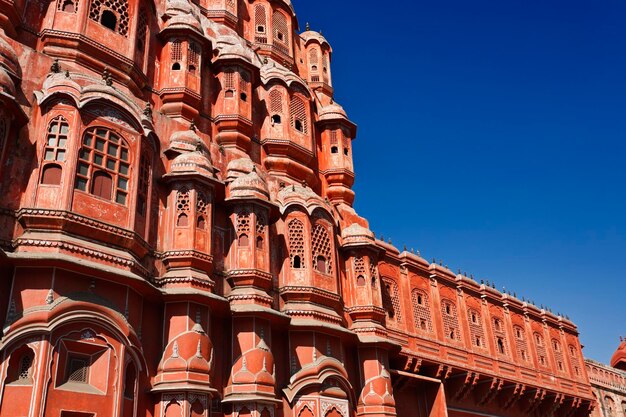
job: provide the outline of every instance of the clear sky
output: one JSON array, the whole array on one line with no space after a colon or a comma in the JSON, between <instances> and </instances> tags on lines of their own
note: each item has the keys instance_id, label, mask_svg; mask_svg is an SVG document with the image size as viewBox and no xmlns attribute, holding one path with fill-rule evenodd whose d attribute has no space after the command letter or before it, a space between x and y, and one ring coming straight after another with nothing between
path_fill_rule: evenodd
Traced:
<instances>
[{"instance_id":1,"label":"clear sky","mask_svg":"<svg viewBox=\"0 0 626 417\"><path fill-rule=\"evenodd\" d=\"M424 257L441 259L452 268L488 280L568 316L579 326L586 356L607 363L626 330L626 4L625 0L567 0L533 1L456 0L375 2L346 0L293 0L302 29L308 20L313 30L322 30L334 50L332 69L336 98L359 128L354 146L356 210L368 219L377 236L391 237L395 246L419 249Z\"/></svg>"}]
</instances>

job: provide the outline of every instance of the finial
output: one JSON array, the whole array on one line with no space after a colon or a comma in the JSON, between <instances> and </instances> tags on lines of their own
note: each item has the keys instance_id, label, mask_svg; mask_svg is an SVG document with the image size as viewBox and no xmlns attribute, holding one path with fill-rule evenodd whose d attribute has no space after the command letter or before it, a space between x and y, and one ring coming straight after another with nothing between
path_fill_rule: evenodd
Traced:
<instances>
[{"instance_id":1,"label":"finial","mask_svg":"<svg viewBox=\"0 0 626 417\"><path fill-rule=\"evenodd\" d=\"M112 78L109 71L108 67L105 67L102 74L102 78L107 86L112 86L113 82Z\"/></svg>"},{"instance_id":2,"label":"finial","mask_svg":"<svg viewBox=\"0 0 626 417\"><path fill-rule=\"evenodd\" d=\"M440 258L439 263L440 264L438 265L443 266L443 262Z\"/></svg>"},{"instance_id":3,"label":"finial","mask_svg":"<svg viewBox=\"0 0 626 417\"><path fill-rule=\"evenodd\" d=\"M150 102L147 102L145 106L143 111L143 115L151 119L153 114L152 109Z\"/></svg>"},{"instance_id":4,"label":"finial","mask_svg":"<svg viewBox=\"0 0 626 417\"><path fill-rule=\"evenodd\" d=\"M319 34L323 36L323 33L321 29L319 32Z\"/></svg>"},{"instance_id":5,"label":"finial","mask_svg":"<svg viewBox=\"0 0 626 417\"><path fill-rule=\"evenodd\" d=\"M283 181L282 180L279 184L279 188L282 189L286 187L286 183Z\"/></svg>"},{"instance_id":6,"label":"finial","mask_svg":"<svg viewBox=\"0 0 626 417\"><path fill-rule=\"evenodd\" d=\"M90 292L94 292L95 288L96 288L96 284L95 280L92 280L90 284L89 289Z\"/></svg>"},{"instance_id":7,"label":"finial","mask_svg":"<svg viewBox=\"0 0 626 417\"><path fill-rule=\"evenodd\" d=\"M302 183L301 184L303 188L307 188L307 184L306 180L302 180Z\"/></svg>"},{"instance_id":8,"label":"finial","mask_svg":"<svg viewBox=\"0 0 626 417\"><path fill-rule=\"evenodd\" d=\"M480 281L481 284L484 284L484 280L482 278Z\"/></svg>"},{"instance_id":9,"label":"finial","mask_svg":"<svg viewBox=\"0 0 626 417\"><path fill-rule=\"evenodd\" d=\"M516 299L517 297L516 292L514 290L513 295Z\"/></svg>"},{"instance_id":10,"label":"finial","mask_svg":"<svg viewBox=\"0 0 626 417\"><path fill-rule=\"evenodd\" d=\"M65 76L66 78L70 78L70 74L69 70L66 70L65 72Z\"/></svg>"},{"instance_id":11,"label":"finial","mask_svg":"<svg viewBox=\"0 0 626 417\"><path fill-rule=\"evenodd\" d=\"M418 254L416 255L421 256L420 250L418 248L417 253Z\"/></svg>"},{"instance_id":12,"label":"finial","mask_svg":"<svg viewBox=\"0 0 626 417\"><path fill-rule=\"evenodd\" d=\"M196 131L196 127L195 122L193 119L190 124L189 129L190 130L194 132Z\"/></svg>"},{"instance_id":13,"label":"finial","mask_svg":"<svg viewBox=\"0 0 626 417\"><path fill-rule=\"evenodd\" d=\"M292 191L295 192L296 191L295 187L295 183L293 186L292 184Z\"/></svg>"},{"instance_id":14,"label":"finial","mask_svg":"<svg viewBox=\"0 0 626 417\"><path fill-rule=\"evenodd\" d=\"M50 68L50 72L53 73L60 73L61 71L61 67L58 59L55 59L52 64Z\"/></svg>"},{"instance_id":15,"label":"finial","mask_svg":"<svg viewBox=\"0 0 626 417\"><path fill-rule=\"evenodd\" d=\"M406 253L407 249L406 245L403 245L403 249Z\"/></svg>"},{"instance_id":16,"label":"finial","mask_svg":"<svg viewBox=\"0 0 626 417\"><path fill-rule=\"evenodd\" d=\"M306 22L305 29L306 31L310 31L310 27L309 22Z\"/></svg>"},{"instance_id":17,"label":"finial","mask_svg":"<svg viewBox=\"0 0 626 417\"><path fill-rule=\"evenodd\" d=\"M391 238L388 238L388 243L391 244L392 244L392 242Z\"/></svg>"},{"instance_id":18,"label":"finial","mask_svg":"<svg viewBox=\"0 0 626 417\"><path fill-rule=\"evenodd\" d=\"M256 164L253 164L252 171L253 172L257 173L255 172L257 172Z\"/></svg>"},{"instance_id":19,"label":"finial","mask_svg":"<svg viewBox=\"0 0 626 417\"><path fill-rule=\"evenodd\" d=\"M415 254L414 248L411 248L411 253L414 254Z\"/></svg>"},{"instance_id":20,"label":"finial","mask_svg":"<svg viewBox=\"0 0 626 417\"><path fill-rule=\"evenodd\" d=\"M46 297L46 304L52 304L54 301L54 291L51 289L50 289Z\"/></svg>"},{"instance_id":21,"label":"finial","mask_svg":"<svg viewBox=\"0 0 626 417\"><path fill-rule=\"evenodd\" d=\"M494 282L492 282L492 288L495 289L496 289L496 286Z\"/></svg>"}]
</instances>

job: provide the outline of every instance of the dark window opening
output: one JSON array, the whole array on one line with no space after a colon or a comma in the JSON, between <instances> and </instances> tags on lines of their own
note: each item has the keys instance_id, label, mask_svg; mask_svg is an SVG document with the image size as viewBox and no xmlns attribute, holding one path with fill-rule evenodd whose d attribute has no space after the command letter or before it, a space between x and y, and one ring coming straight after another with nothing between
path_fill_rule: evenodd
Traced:
<instances>
[{"instance_id":1,"label":"dark window opening","mask_svg":"<svg viewBox=\"0 0 626 417\"><path fill-rule=\"evenodd\" d=\"M331 153L333 154L337 154L338 152L338 147L336 146L332 146L331 149Z\"/></svg>"},{"instance_id":2,"label":"dark window opening","mask_svg":"<svg viewBox=\"0 0 626 417\"><path fill-rule=\"evenodd\" d=\"M558 362L558 365L559 371L563 371L563 366L562 362Z\"/></svg>"},{"instance_id":3,"label":"dark window opening","mask_svg":"<svg viewBox=\"0 0 626 417\"><path fill-rule=\"evenodd\" d=\"M43 169L41 180L41 184L52 185L60 185L61 181L62 173L62 169L59 165L53 164L47 164Z\"/></svg>"},{"instance_id":4,"label":"dark window opening","mask_svg":"<svg viewBox=\"0 0 626 417\"><path fill-rule=\"evenodd\" d=\"M275 124L281 124L281 116L279 115L273 115L271 118L272 122Z\"/></svg>"},{"instance_id":5,"label":"dark window opening","mask_svg":"<svg viewBox=\"0 0 626 417\"><path fill-rule=\"evenodd\" d=\"M502 354L506 353L505 352L504 344L502 339L500 338L498 338L497 341L498 352Z\"/></svg>"},{"instance_id":6,"label":"dark window opening","mask_svg":"<svg viewBox=\"0 0 626 417\"><path fill-rule=\"evenodd\" d=\"M100 21L101 24L111 30L116 31L117 25L117 17L114 12L110 10L106 10L102 12L102 13Z\"/></svg>"},{"instance_id":7,"label":"dark window opening","mask_svg":"<svg viewBox=\"0 0 626 417\"><path fill-rule=\"evenodd\" d=\"M75 6L73 1L64 1L62 7L62 11L65 12L71 13L75 12Z\"/></svg>"},{"instance_id":8,"label":"dark window opening","mask_svg":"<svg viewBox=\"0 0 626 417\"><path fill-rule=\"evenodd\" d=\"M304 130L303 124L301 120L296 119L294 123L294 125L295 129L301 132L305 131Z\"/></svg>"},{"instance_id":9,"label":"dark window opening","mask_svg":"<svg viewBox=\"0 0 626 417\"><path fill-rule=\"evenodd\" d=\"M317 69L318 69L316 65L313 65L312 67L312 71L317 71Z\"/></svg>"},{"instance_id":10,"label":"dark window opening","mask_svg":"<svg viewBox=\"0 0 626 417\"><path fill-rule=\"evenodd\" d=\"M234 97L234 91L230 89L228 90L226 90L225 94L225 98L230 98Z\"/></svg>"},{"instance_id":11,"label":"dark window opening","mask_svg":"<svg viewBox=\"0 0 626 417\"><path fill-rule=\"evenodd\" d=\"M481 346L481 342L480 337L476 337L476 346L480 347Z\"/></svg>"},{"instance_id":12,"label":"dark window opening","mask_svg":"<svg viewBox=\"0 0 626 417\"><path fill-rule=\"evenodd\" d=\"M477 321L477 319L475 314L473 313L472 312L471 319L473 323L476 323Z\"/></svg>"},{"instance_id":13,"label":"dark window opening","mask_svg":"<svg viewBox=\"0 0 626 417\"><path fill-rule=\"evenodd\" d=\"M451 309L449 304L446 304L445 308L446 314L451 314Z\"/></svg>"},{"instance_id":14,"label":"dark window opening","mask_svg":"<svg viewBox=\"0 0 626 417\"><path fill-rule=\"evenodd\" d=\"M417 302L419 305L423 305L423 300L421 295L418 295L417 298Z\"/></svg>"},{"instance_id":15,"label":"dark window opening","mask_svg":"<svg viewBox=\"0 0 626 417\"><path fill-rule=\"evenodd\" d=\"M349 149L348 148L344 148L344 155L348 156L349 152Z\"/></svg>"},{"instance_id":16,"label":"dark window opening","mask_svg":"<svg viewBox=\"0 0 626 417\"><path fill-rule=\"evenodd\" d=\"M124 389L124 397L128 399L134 399L135 388L136 372L135 366L131 363L129 363L126 370Z\"/></svg>"},{"instance_id":17,"label":"dark window opening","mask_svg":"<svg viewBox=\"0 0 626 417\"><path fill-rule=\"evenodd\" d=\"M257 27L257 32L260 33L265 33L265 27L261 25L260 25L258 26Z\"/></svg>"},{"instance_id":18,"label":"dark window opening","mask_svg":"<svg viewBox=\"0 0 626 417\"><path fill-rule=\"evenodd\" d=\"M184 227L188 226L189 220L187 215L183 213L178 216L177 223L176 225L179 227Z\"/></svg>"},{"instance_id":19,"label":"dark window opening","mask_svg":"<svg viewBox=\"0 0 626 417\"><path fill-rule=\"evenodd\" d=\"M247 101L247 94L243 92L240 95L240 99L245 102Z\"/></svg>"},{"instance_id":20,"label":"dark window opening","mask_svg":"<svg viewBox=\"0 0 626 417\"><path fill-rule=\"evenodd\" d=\"M293 259L293 265L294 269L300 269L301 267L301 260L300 256L296 255Z\"/></svg>"},{"instance_id":21,"label":"dark window opening","mask_svg":"<svg viewBox=\"0 0 626 417\"><path fill-rule=\"evenodd\" d=\"M249 239L247 235L246 234L242 234L238 239L238 245L241 247L247 247L249 244Z\"/></svg>"},{"instance_id":22,"label":"dark window opening","mask_svg":"<svg viewBox=\"0 0 626 417\"><path fill-rule=\"evenodd\" d=\"M427 328L426 321L423 319L421 319L420 322L420 327L422 330L426 330Z\"/></svg>"},{"instance_id":23,"label":"dark window opening","mask_svg":"<svg viewBox=\"0 0 626 417\"><path fill-rule=\"evenodd\" d=\"M284 36L283 33L279 32L277 32L277 36L278 40L282 41L284 40Z\"/></svg>"},{"instance_id":24,"label":"dark window opening","mask_svg":"<svg viewBox=\"0 0 626 417\"><path fill-rule=\"evenodd\" d=\"M199 216L197 220L197 228L202 230L205 229L206 225L204 224L206 223L204 218L203 216Z\"/></svg>"},{"instance_id":25,"label":"dark window opening","mask_svg":"<svg viewBox=\"0 0 626 417\"><path fill-rule=\"evenodd\" d=\"M264 241L262 237L260 236L258 236L256 240L256 247L258 250L262 250L264 246Z\"/></svg>"},{"instance_id":26,"label":"dark window opening","mask_svg":"<svg viewBox=\"0 0 626 417\"><path fill-rule=\"evenodd\" d=\"M94 174L91 192L92 194L105 199L111 200L112 196L112 189L113 183L112 178L107 172L99 171Z\"/></svg>"},{"instance_id":27,"label":"dark window opening","mask_svg":"<svg viewBox=\"0 0 626 417\"><path fill-rule=\"evenodd\" d=\"M172 69L174 71L178 71L182 68L181 67L180 63L176 62L174 64L173 62Z\"/></svg>"},{"instance_id":28,"label":"dark window opening","mask_svg":"<svg viewBox=\"0 0 626 417\"><path fill-rule=\"evenodd\" d=\"M188 70L190 74L195 74L196 72L196 66L194 65L189 65Z\"/></svg>"},{"instance_id":29,"label":"dark window opening","mask_svg":"<svg viewBox=\"0 0 626 417\"><path fill-rule=\"evenodd\" d=\"M449 335L449 338L453 340L455 339L455 332L456 331L452 330Z\"/></svg>"}]
</instances>

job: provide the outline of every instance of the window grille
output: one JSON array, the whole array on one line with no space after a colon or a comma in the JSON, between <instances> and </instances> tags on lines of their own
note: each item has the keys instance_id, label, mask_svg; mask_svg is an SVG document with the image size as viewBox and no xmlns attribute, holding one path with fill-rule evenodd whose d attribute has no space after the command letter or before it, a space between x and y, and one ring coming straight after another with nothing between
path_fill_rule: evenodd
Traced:
<instances>
[{"instance_id":1,"label":"window grille","mask_svg":"<svg viewBox=\"0 0 626 417\"><path fill-rule=\"evenodd\" d=\"M258 33L266 33L267 29L267 20L265 8L263 5L259 4L255 6L255 31Z\"/></svg>"},{"instance_id":2,"label":"window grille","mask_svg":"<svg viewBox=\"0 0 626 417\"><path fill-rule=\"evenodd\" d=\"M304 225L299 219L293 219L288 224L289 247L291 267L297 269L302 268L306 268L305 253L304 230Z\"/></svg>"},{"instance_id":3,"label":"window grille","mask_svg":"<svg viewBox=\"0 0 626 417\"><path fill-rule=\"evenodd\" d=\"M525 362L529 362L529 358L528 349L527 343L524 331L520 326L514 326L514 330L516 346L518 359Z\"/></svg>"},{"instance_id":4,"label":"window grille","mask_svg":"<svg viewBox=\"0 0 626 417\"><path fill-rule=\"evenodd\" d=\"M431 315L428 297L426 293L418 289L414 289L412 292L412 296L413 312L416 330L417 329L424 332L431 333L433 332L432 325Z\"/></svg>"},{"instance_id":5,"label":"window grille","mask_svg":"<svg viewBox=\"0 0 626 417\"><path fill-rule=\"evenodd\" d=\"M497 354L503 356L508 356L507 339L503 319L499 317L494 317L492 320L492 326L494 334Z\"/></svg>"},{"instance_id":6,"label":"window grille","mask_svg":"<svg viewBox=\"0 0 626 417\"><path fill-rule=\"evenodd\" d=\"M308 131L308 124L307 119L306 106L304 100L298 96L294 96L291 101L291 119L292 127L301 132L307 135Z\"/></svg>"},{"instance_id":7,"label":"window grille","mask_svg":"<svg viewBox=\"0 0 626 417\"><path fill-rule=\"evenodd\" d=\"M148 25L148 15L145 7L141 7L138 16L136 44L139 51L142 52L145 50Z\"/></svg>"},{"instance_id":8,"label":"window grille","mask_svg":"<svg viewBox=\"0 0 626 417\"><path fill-rule=\"evenodd\" d=\"M44 153L44 161L53 161L64 162L66 155L66 147L69 131L69 124L63 116L58 116L49 123Z\"/></svg>"},{"instance_id":9,"label":"window grille","mask_svg":"<svg viewBox=\"0 0 626 417\"><path fill-rule=\"evenodd\" d=\"M387 312L388 317L393 320L397 322L401 322L402 317L401 316L400 303L398 291L398 287L395 281L391 279L387 279L383 278L382 295L383 307Z\"/></svg>"},{"instance_id":10,"label":"window grille","mask_svg":"<svg viewBox=\"0 0 626 417\"><path fill-rule=\"evenodd\" d=\"M269 95L270 103L270 111L271 113L275 113L282 114L283 111L282 96L281 92L277 89L272 89L274 90L271 90Z\"/></svg>"},{"instance_id":11,"label":"window grille","mask_svg":"<svg viewBox=\"0 0 626 417\"><path fill-rule=\"evenodd\" d=\"M443 320L445 337L451 340L460 341L460 336L458 322L458 318L455 304L449 300L442 300L442 318Z\"/></svg>"},{"instance_id":12,"label":"window grille","mask_svg":"<svg viewBox=\"0 0 626 417\"><path fill-rule=\"evenodd\" d=\"M471 344L473 347L486 348L485 342L484 329L481 316L479 312L470 308L468 311Z\"/></svg>"},{"instance_id":13,"label":"window grille","mask_svg":"<svg viewBox=\"0 0 626 417\"><path fill-rule=\"evenodd\" d=\"M187 227L189 223L190 205L190 193L187 188L183 187L177 193L177 201L176 206L177 214L177 220L176 225L179 227Z\"/></svg>"},{"instance_id":14,"label":"window grille","mask_svg":"<svg viewBox=\"0 0 626 417\"><path fill-rule=\"evenodd\" d=\"M26 381L30 379L31 368L33 363L33 358L32 354L28 353L29 354L25 354L20 358L18 380L21 381Z\"/></svg>"},{"instance_id":15,"label":"window grille","mask_svg":"<svg viewBox=\"0 0 626 417\"><path fill-rule=\"evenodd\" d=\"M129 186L130 172L130 162L129 149L124 139L108 129L102 128L91 128L85 132L81 149L79 153L75 188L84 191L90 190L89 192L100 197L114 201L119 204L126 205Z\"/></svg>"},{"instance_id":16,"label":"window grille","mask_svg":"<svg viewBox=\"0 0 626 417\"><path fill-rule=\"evenodd\" d=\"M289 47L289 33L288 26L286 17L278 11L274 11L272 19L272 23L274 35L274 41L279 43L279 45L285 47Z\"/></svg>"},{"instance_id":17,"label":"window grille","mask_svg":"<svg viewBox=\"0 0 626 417\"><path fill-rule=\"evenodd\" d=\"M67 382L88 383L88 369L89 364L87 358L70 357L68 363Z\"/></svg>"},{"instance_id":18,"label":"window grille","mask_svg":"<svg viewBox=\"0 0 626 417\"><path fill-rule=\"evenodd\" d=\"M147 209L147 200L149 188L150 178L150 164L147 156L145 154L141 156L139 177L138 190L138 195L137 210L140 215L145 216Z\"/></svg>"},{"instance_id":19,"label":"window grille","mask_svg":"<svg viewBox=\"0 0 626 417\"><path fill-rule=\"evenodd\" d=\"M171 59L172 63L180 63L181 60L182 62L182 41L178 39L172 41L171 48Z\"/></svg>"},{"instance_id":20,"label":"window grille","mask_svg":"<svg viewBox=\"0 0 626 417\"><path fill-rule=\"evenodd\" d=\"M331 274L333 272L333 268L331 244L328 232L326 227L320 224L316 224L313 230L312 237L312 258L318 267L316 269L320 272Z\"/></svg>"},{"instance_id":21,"label":"window grille","mask_svg":"<svg viewBox=\"0 0 626 417\"><path fill-rule=\"evenodd\" d=\"M106 16L112 13L115 17L115 27L109 27L113 30L124 36L128 35L129 20L128 3L124 0L92 0L90 8L89 17L92 20L107 26L103 20L103 15Z\"/></svg>"}]
</instances>

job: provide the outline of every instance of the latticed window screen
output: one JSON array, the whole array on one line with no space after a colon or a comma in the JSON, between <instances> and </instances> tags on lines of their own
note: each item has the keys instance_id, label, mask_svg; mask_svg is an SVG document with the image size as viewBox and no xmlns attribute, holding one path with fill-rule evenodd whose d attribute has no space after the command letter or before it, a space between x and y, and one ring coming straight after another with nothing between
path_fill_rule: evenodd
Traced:
<instances>
[{"instance_id":1,"label":"latticed window screen","mask_svg":"<svg viewBox=\"0 0 626 417\"><path fill-rule=\"evenodd\" d=\"M371 287L374 288L376 287L378 279L378 274L377 265L373 258L370 257L370 269Z\"/></svg>"},{"instance_id":2,"label":"latticed window screen","mask_svg":"<svg viewBox=\"0 0 626 417\"><path fill-rule=\"evenodd\" d=\"M270 111L271 113L275 113L282 114L283 111L282 96L281 92L277 89L272 89L274 90L271 90L269 95L270 107Z\"/></svg>"},{"instance_id":3,"label":"latticed window screen","mask_svg":"<svg viewBox=\"0 0 626 417\"><path fill-rule=\"evenodd\" d=\"M274 11L272 19L273 32L274 41L276 41L281 45L285 47L289 47L289 33L287 21L286 17L278 11Z\"/></svg>"},{"instance_id":4,"label":"latticed window screen","mask_svg":"<svg viewBox=\"0 0 626 417\"><path fill-rule=\"evenodd\" d=\"M534 338L537 351L539 365L543 367L547 367L548 363L545 345L543 339L543 337L538 333L534 333Z\"/></svg>"},{"instance_id":5,"label":"latticed window screen","mask_svg":"<svg viewBox=\"0 0 626 417\"><path fill-rule=\"evenodd\" d=\"M484 329L481 316L479 312L473 309L469 309L468 312L469 327L470 329L471 345L474 347L482 348L482 349L486 348L485 338L484 333Z\"/></svg>"},{"instance_id":6,"label":"latticed window screen","mask_svg":"<svg viewBox=\"0 0 626 417\"><path fill-rule=\"evenodd\" d=\"M171 59L172 63L176 63L182 61L182 41L178 39L175 39L171 44Z\"/></svg>"},{"instance_id":7,"label":"latticed window screen","mask_svg":"<svg viewBox=\"0 0 626 417\"><path fill-rule=\"evenodd\" d=\"M223 81L225 90L234 90L235 88L235 73L234 69L230 68L225 71Z\"/></svg>"},{"instance_id":8,"label":"latticed window screen","mask_svg":"<svg viewBox=\"0 0 626 417\"><path fill-rule=\"evenodd\" d=\"M317 270L326 273L331 274L333 270L332 253L331 243L327 229L323 224L316 224L312 233L312 261L317 263Z\"/></svg>"},{"instance_id":9,"label":"latticed window screen","mask_svg":"<svg viewBox=\"0 0 626 417\"><path fill-rule=\"evenodd\" d=\"M317 49L311 49L309 53L309 62L312 70L317 70L318 68L319 63L318 58L318 54Z\"/></svg>"},{"instance_id":10,"label":"latticed window screen","mask_svg":"<svg viewBox=\"0 0 626 417\"><path fill-rule=\"evenodd\" d=\"M260 4L255 6L254 17L255 15L255 31L258 33L266 33L267 29L267 22L266 11L264 6Z\"/></svg>"},{"instance_id":11,"label":"latticed window screen","mask_svg":"<svg viewBox=\"0 0 626 417\"><path fill-rule=\"evenodd\" d=\"M387 314L389 318L397 322L401 322L402 317L401 316L400 303L398 291L398 287L395 281L391 279L383 278L382 295L383 308L387 311Z\"/></svg>"},{"instance_id":12,"label":"latticed window screen","mask_svg":"<svg viewBox=\"0 0 626 417\"><path fill-rule=\"evenodd\" d=\"M460 332L458 322L458 318L457 314L456 305L452 301L448 300L442 300L441 306L442 310L442 316L444 328L445 337L448 339L458 341L460 340Z\"/></svg>"},{"instance_id":13,"label":"latticed window screen","mask_svg":"<svg viewBox=\"0 0 626 417\"><path fill-rule=\"evenodd\" d=\"M70 382L87 383L88 381L89 362L87 358L69 357L68 364L67 381Z\"/></svg>"},{"instance_id":14,"label":"latticed window screen","mask_svg":"<svg viewBox=\"0 0 626 417\"><path fill-rule=\"evenodd\" d=\"M188 226L189 222L190 206L190 192L187 188L183 187L177 192L176 203L176 225L179 227L184 227Z\"/></svg>"},{"instance_id":15,"label":"latticed window screen","mask_svg":"<svg viewBox=\"0 0 626 417\"><path fill-rule=\"evenodd\" d=\"M416 329L424 332L433 333L431 315L428 297L426 293L418 289L414 289L412 292L412 299L414 320Z\"/></svg>"},{"instance_id":16,"label":"latticed window screen","mask_svg":"<svg viewBox=\"0 0 626 417\"><path fill-rule=\"evenodd\" d=\"M338 131L334 130L330 132L330 142L331 146L335 146L338 145L338 137L337 132Z\"/></svg>"},{"instance_id":17,"label":"latticed window screen","mask_svg":"<svg viewBox=\"0 0 626 417\"><path fill-rule=\"evenodd\" d=\"M308 125L305 100L298 96L294 96L291 100L290 106L291 120L291 125L297 130L303 133L308 133Z\"/></svg>"},{"instance_id":18,"label":"latticed window screen","mask_svg":"<svg viewBox=\"0 0 626 417\"><path fill-rule=\"evenodd\" d=\"M102 14L106 11L114 12L117 22L115 29L115 31L126 37L128 33L129 23L128 2L124 0L92 0L90 8L89 17L90 19L100 23L102 22Z\"/></svg>"},{"instance_id":19,"label":"latticed window screen","mask_svg":"<svg viewBox=\"0 0 626 417\"><path fill-rule=\"evenodd\" d=\"M240 70L239 75L239 91L242 93L247 93L250 83L250 76L248 72L243 70Z\"/></svg>"},{"instance_id":20,"label":"latticed window screen","mask_svg":"<svg viewBox=\"0 0 626 417\"><path fill-rule=\"evenodd\" d=\"M246 211L242 211L236 214L236 232L237 236L240 246L247 246L250 235L251 224L250 219L250 213Z\"/></svg>"},{"instance_id":21,"label":"latticed window screen","mask_svg":"<svg viewBox=\"0 0 626 417\"><path fill-rule=\"evenodd\" d=\"M492 326L495 339L495 343L497 354L501 356L508 356L508 346L507 340L503 318L499 317L494 317L492 320Z\"/></svg>"},{"instance_id":22,"label":"latticed window screen","mask_svg":"<svg viewBox=\"0 0 626 417\"><path fill-rule=\"evenodd\" d=\"M24 381L30 379L30 375L31 369L33 362L33 355L29 353L24 355L20 358L19 365L19 369L18 380Z\"/></svg>"},{"instance_id":23,"label":"latticed window screen","mask_svg":"<svg viewBox=\"0 0 626 417\"><path fill-rule=\"evenodd\" d=\"M519 326L514 326L514 333L516 345L518 359L524 362L529 362L530 358L527 341L526 339L524 330Z\"/></svg>"},{"instance_id":24,"label":"latticed window screen","mask_svg":"<svg viewBox=\"0 0 626 417\"><path fill-rule=\"evenodd\" d=\"M150 178L150 165L149 160L146 154L141 156L140 163L138 190L137 210L139 214L143 216L146 214L147 206L147 200L149 188Z\"/></svg>"},{"instance_id":25,"label":"latticed window screen","mask_svg":"<svg viewBox=\"0 0 626 417\"><path fill-rule=\"evenodd\" d=\"M88 191L93 194L120 204L126 204L129 186L130 168L130 162L129 149L125 141L115 133L105 128L91 128L85 132L81 149L79 155L75 188L84 191Z\"/></svg>"},{"instance_id":26,"label":"latticed window screen","mask_svg":"<svg viewBox=\"0 0 626 417\"><path fill-rule=\"evenodd\" d=\"M305 254L304 227L303 223L297 219L292 219L288 224L289 250L291 266L293 268L306 268Z\"/></svg>"},{"instance_id":27,"label":"latticed window screen","mask_svg":"<svg viewBox=\"0 0 626 417\"><path fill-rule=\"evenodd\" d=\"M264 214L263 214L259 212L255 212L256 222L256 232L257 236L265 236L265 232L267 227L267 220Z\"/></svg>"},{"instance_id":28,"label":"latticed window screen","mask_svg":"<svg viewBox=\"0 0 626 417\"><path fill-rule=\"evenodd\" d=\"M354 258L354 270L358 286L366 286L366 268L364 258L360 256Z\"/></svg>"},{"instance_id":29,"label":"latticed window screen","mask_svg":"<svg viewBox=\"0 0 626 417\"><path fill-rule=\"evenodd\" d=\"M44 154L44 161L57 161L61 162L65 161L66 151L66 147L69 131L69 124L63 116L58 116L49 123Z\"/></svg>"},{"instance_id":30,"label":"latticed window screen","mask_svg":"<svg viewBox=\"0 0 626 417\"><path fill-rule=\"evenodd\" d=\"M199 68L201 51L200 46L192 42L188 43L188 54L187 61L189 71L192 72L196 71Z\"/></svg>"},{"instance_id":31,"label":"latticed window screen","mask_svg":"<svg viewBox=\"0 0 626 417\"><path fill-rule=\"evenodd\" d=\"M145 7L141 7L138 16L136 44L139 51L143 52L145 49L148 24L148 15Z\"/></svg>"},{"instance_id":32,"label":"latticed window screen","mask_svg":"<svg viewBox=\"0 0 626 417\"><path fill-rule=\"evenodd\" d=\"M206 221L209 215L209 199L205 193L201 191L198 191L197 194L196 209L196 213L197 217L196 224L199 229L206 229Z\"/></svg>"},{"instance_id":33,"label":"latticed window screen","mask_svg":"<svg viewBox=\"0 0 626 417\"><path fill-rule=\"evenodd\" d=\"M322 58L323 64L323 73L324 81L327 82L328 82L328 58L326 54L323 54Z\"/></svg>"},{"instance_id":34,"label":"latticed window screen","mask_svg":"<svg viewBox=\"0 0 626 417\"><path fill-rule=\"evenodd\" d=\"M552 346L555 358L557 371L561 372L565 372L566 368L565 369L565 364L563 354L560 343L557 339L552 339Z\"/></svg>"}]
</instances>

